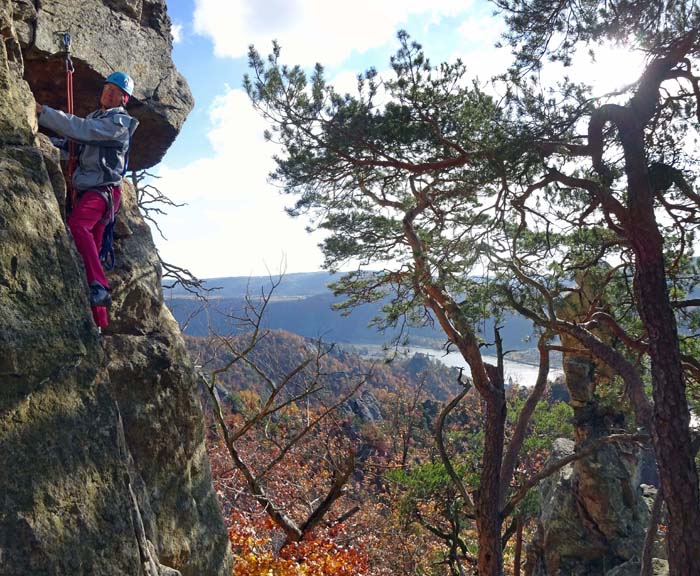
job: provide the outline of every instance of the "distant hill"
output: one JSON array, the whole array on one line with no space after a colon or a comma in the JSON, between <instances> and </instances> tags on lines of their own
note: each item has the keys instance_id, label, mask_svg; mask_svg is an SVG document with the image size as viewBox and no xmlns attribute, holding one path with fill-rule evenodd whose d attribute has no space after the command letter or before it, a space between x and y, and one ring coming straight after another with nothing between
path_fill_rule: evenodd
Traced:
<instances>
[{"instance_id":1,"label":"distant hill","mask_svg":"<svg viewBox=\"0 0 700 576\"><path fill-rule=\"evenodd\" d=\"M380 304L360 306L345 316L332 308L342 299L334 296L327 285L339 278L326 272L286 274L275 290L264 316L264 323L267 328L284 330L309 338L321 338L327 342L350 343L383 343L391 340L398 332L380 332L368 325L380 312ZM206 336L214 333L225 335L236 333L238 329L237 322L230 316L239 316L248 294L255 298L263 291L269 292L271 281L270 277L232 277L206 280L206 286L220 288L209 293L207 302L202 302L180 287L172 290L165 290L166 303L182 327L185 334L191 336ZM512 314L503 324L502 336L506 348L519 350L533 347L525 341L532 331L530 322ZM445 340L443 332L437 327L411 327L408 331L410 343L415 346L440 347ZM492 339L493 322L487 319L480 328L486 339Z\"/></svg>"},{"instance_id":2,"label":"distant hill","mask_svg":"<svg viewBox=\"0 0 700 576\"><path fill-rule=\"evenodd\" d=\"M351 349L336 346L327 350L320 359L319 376L314 362L289 381L288 395L295 395L309 388L312 380L322 387L324 394L336 399L359 382L365 381L361 391L375 394L379 389L396 394L422 389L427 398L441 402L452 398L459 390L457 379L458 371L425 354L417 353L409 358L398 358L390 363L380 362L363 358ZM272 330L252 349L247 358L266 373L275 382L282 382L307 358L317 351L312 341L283 330ZM254 392L264 399L269 395L269 387L248 364L237 362L230 366L229 370L218 375L218 384L229 393ZM197 364L201 365L206 373L231 363L232 354L229 348L207 338L185 337L186 344ZM234 350L244 350L249 342L247 336L236 336L229 341Z\"/></svg>"},{"instance_id":3,"label":"distant hill","mask_svg":"<svg viewBox=\"0 0 700 576\"><path fill-rule=\"evenodd\" d=\"M274 292L275 298L298 298L329 293L328 285L339 279L339 275L334 275L327 272L313 272L309 273L295 273L285 274ZM211 295L216 298L235 299L244 297L248 294L256 295L260 294L261 289L269 290L272 282L279 278L275 276L255 276L253 277L227 277L204 279L205 287L212 290ZM186 298L193 296L179 285L172 289L164 289L165 297Z\"/></svg>"}]
</instances>

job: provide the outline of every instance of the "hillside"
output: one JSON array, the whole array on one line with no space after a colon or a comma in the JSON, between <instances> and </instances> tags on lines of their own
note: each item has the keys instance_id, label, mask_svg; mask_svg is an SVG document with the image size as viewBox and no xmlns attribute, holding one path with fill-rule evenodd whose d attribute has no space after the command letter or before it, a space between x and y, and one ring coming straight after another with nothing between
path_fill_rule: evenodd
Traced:
<instances>
[{"instance_id":1,"label":"hillside","mask_svg":"<svg viewBox=\"0 0 700 576\"><path fill-rule=\"evenodd\" d=\"M444 401L453 397L459 389L457 381L458 371L422 354L388 363L379 363L366 360L341 346L321 346L322 356L318 367L313 364L289 384L289 394L297 394L309 387L314 378L324 387L323 395L336 399L359 381L363 382L360 393L382 390L393 393L398 393L403 390L422 390L425 396L436 401ZM273 381L280 382L306 359L317 354L316 342L283 330L271 330L255 347L248 356L249 360L264 371ZM230 339L224 347L221 342L198 337L185 337L186 343L193 358L206 374L230 363L233 356L232 350L243 350L248 342L247 334ZM230 394L235 395L242 391L253 392L264 398L268 393L264 382L250 367L241 362L235 364L226 372L220 375L218 381Z\"/></svg>"},{"instance_id":2,"label":"hillside","mask_svg":"<svg viewBox=\"0 0 700 576\"><path fill-rule=\"evenodd\" d=\"M275 290L274 297L278 299L283 298L301 298L324 293L328 291L328 285L338 279L338 275L320 271L305 273L291 273L283 275L283 280ZM203 284L206 289L212 291L211 295L217 298L239 298L249 294L259 294L261 288L269 288L272 279L267 276L250 277L246 276L238 277L220 277L204 279ZM191 298L192 294L179 285L165 290L166 298Z\"/></svg>"},{"instance_id":3,"label":"hillside","mask_svg":"<svg viewBox=\"0 0 700 576\"><path fill-rule=\"evenodd\" d=\"M334 295L328 287L337 277L325 272L286 274L275 289L265 312L264 323L269 329L280 329L310 338L322 337L325 341L341 343L386 343L399 334L397 330L381 332L369 324L380 314L381 304L364 305L355 309L347 316L332 308L343 300ZM248 294L255 299L264 291L269 291L271 283L270 277L232 277L205 280L205 286L213 291L204 294L206 301L197 298L180 287L165 290L166 303L187 336L207 336L212 333L227 335L236 332L235 322L230 318L242 309ZM521 350L531 348L527 340L532 331L531 323L519 316L507 315L503 322L502 335L506 349ZM431 326L409 327L407 331L411 345L439 348L445 340L441 329ZM486 341L492 338L494 321L488 320L476 328Z\"/></svg>"},{"instance_id":4,"label":"hillside","mask_svg":"<svg viewBox=\"0 0 700 576\"><path fill-rule=\"evenodd\" d=\"M209 382L214 380L234 449L227 449L212 409L208 448L217 489L237 555L236 574L295 574L287 565L288 556L274 557L269 551L281 537L279 527L260 513L260 505L285 512L288 521L302 524L309 513L308 502L323 500L326 489L332 491L339 467L351 466L339 497L326 522L305 537L303 547L294 549L302 564L326 562L328 567L312 574L375 574L379 576L444 572L428 571L444 557L444 543L439 536L420 529L414 518L423 513L439 524L450 519L443 511L442 499L452 503L458 497L445 475L434 448L436 424L443 407L463 389L457 381L458 372L423 354L385 364L372 363L340 346L318 350L315 342L278 329L265 333L251 349L251 333L224 340L186 337L187 346ZM536 426L522 455L518 483L524 473L539 469L553 437L571 433L564 386L555 384L536 414ZM460 469L472 469L481 455L476 445L483 432L482 405L473 389L446 422L444 435ZM525 389L509 388L509 403L521 403L528 393ZM307 358L312 360L300 374L294 372ZM275 389L281 390L272 403L279 409L268 408ZM261 495L257 478L263 478L265 494ZM352 397L333 409L358 385ZM469 474L470 489L475 489L474 476ZM222 373L215 372L228 364L229 369ZM268 573L271 564L280 568Z\"/></svg>"}]
</instances>

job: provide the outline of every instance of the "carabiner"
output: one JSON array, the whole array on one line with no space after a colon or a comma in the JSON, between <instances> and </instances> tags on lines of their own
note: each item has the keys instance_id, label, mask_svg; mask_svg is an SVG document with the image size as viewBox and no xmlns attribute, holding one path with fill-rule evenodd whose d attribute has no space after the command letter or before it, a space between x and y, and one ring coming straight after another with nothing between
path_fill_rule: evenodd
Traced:
<instances>
[{"instance_id":1,"label":"carabiner","mask_svg":"<svg viewBox=\"0 0 700 576\"><path fill-rule=\"evenodd\" d=\"M71 57L71 35L67 32L63 32L63 42L65 54L65 59L66 71L70 73L74 73L74 66Z\"/></svg>"}]
</instances>

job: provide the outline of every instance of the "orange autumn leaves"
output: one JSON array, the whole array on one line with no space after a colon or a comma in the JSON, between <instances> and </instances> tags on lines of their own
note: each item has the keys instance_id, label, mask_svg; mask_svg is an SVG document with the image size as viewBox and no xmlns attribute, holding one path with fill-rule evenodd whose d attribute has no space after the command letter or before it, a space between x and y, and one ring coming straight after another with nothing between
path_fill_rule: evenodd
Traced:
<instances>
[{"instance_id":1,"label":"orange autumn leaves","mask_svg":"<svg viewBox=\"0 0 700 576\"><path fill-rule=\"evenodd\" d=\"M233 510L229 534L234 554L234 566L233 573L237 576L360 576L367 571L367 555L355 546L342 547L339 543L338 532L320 535L285 546L278 554L274 552L273 536L266 530L269 526L256 526L250 517Z\"/></svg>"}]
</instances>

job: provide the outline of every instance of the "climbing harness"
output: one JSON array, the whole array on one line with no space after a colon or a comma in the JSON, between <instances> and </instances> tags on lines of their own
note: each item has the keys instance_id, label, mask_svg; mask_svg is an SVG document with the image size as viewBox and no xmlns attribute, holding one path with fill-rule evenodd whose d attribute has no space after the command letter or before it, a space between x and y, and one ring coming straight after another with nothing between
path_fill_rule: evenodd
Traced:
<instances>
[{"instance_id":1,"label":"climbing harness","mask_svg":"<svg viewBox=\"0 0 700 576\"><path fill-rule=\"evenodd\" d=\"M107 190L105 195L99 192L107 204L106 217L101 221L106 224L103 234L102 241L99 253L100 260L105 271L109 271L113 269L116 262L115 253L113 245L114 234L114 230L116 219L116 213L114 209L113 194L113 187L107 185Z\"/></svg>"},{"instance_id":2,"label":"climbing harness","mask_svg":"<svg viewBox=\"0 0 700 576\"><path fill-rule=\"evenodd\" d=\"M73 77L74 67L71 56L71 38L69 33L63 33L63 42L65 54L66 80L67 100L67 113L73 115L74 111ZM68 144L68 150L69 154L67 170L68 187L66 215L70 213L76 204L77 198L77 194L72 179L76 160L75 143L69 139Z\"/></svg>"},{"instance_id":3,"label":"climbing harness","mask_svg":"<svg viewBox=\"0 0 700 576\"><path fill-rule=\"evenodd\" d=\"M113 188L108 186L108 190L106 196L98 192L105 200L107 204L106 217L101 221L106 224L99 253L100 260L105 271L109 271L113 269L116 263L115 252L113 247L114 231L116 220L116 212L114 209L113 196L112 192ZM129 153L131 146L132 136L130 136L124 163L124 167L121 174L122 178L125 176L128 170L129 157Z\"/></svg>"},{"instance_id":4,"label":"climbing harness","mask_svg":"<svg viewBox=\"0 0 700 576\"><path fill-rule=\"evenodd\" d=\"M116 214L114 207L112 192L112 188L110 186L108 198L106 198L107 206L106 217L103 221L107 223L103 234L102 243L99 254L100 260L103 266L104 270L109 271L113 269L116 263L115 252L113 247L114 229L116 221ZM133 134L130 134L127 150L125 157L124 166L121 175L123 179L128 170L129 158Z\"/></svg>"},{"instance_id":5,"label":"climbing harness","mask_svg":"<svg viewBox=\"0 0 700 576\"><path fill-rule=\"evenodd\" d=\"M114 212L112 208L112 217L106 226L103 235L102 244L99 255L100 260L105 271L110 271L114 268L116 263L115 252L113 247L113 243L115 222Z\"/></svg>"}]
</instances>

